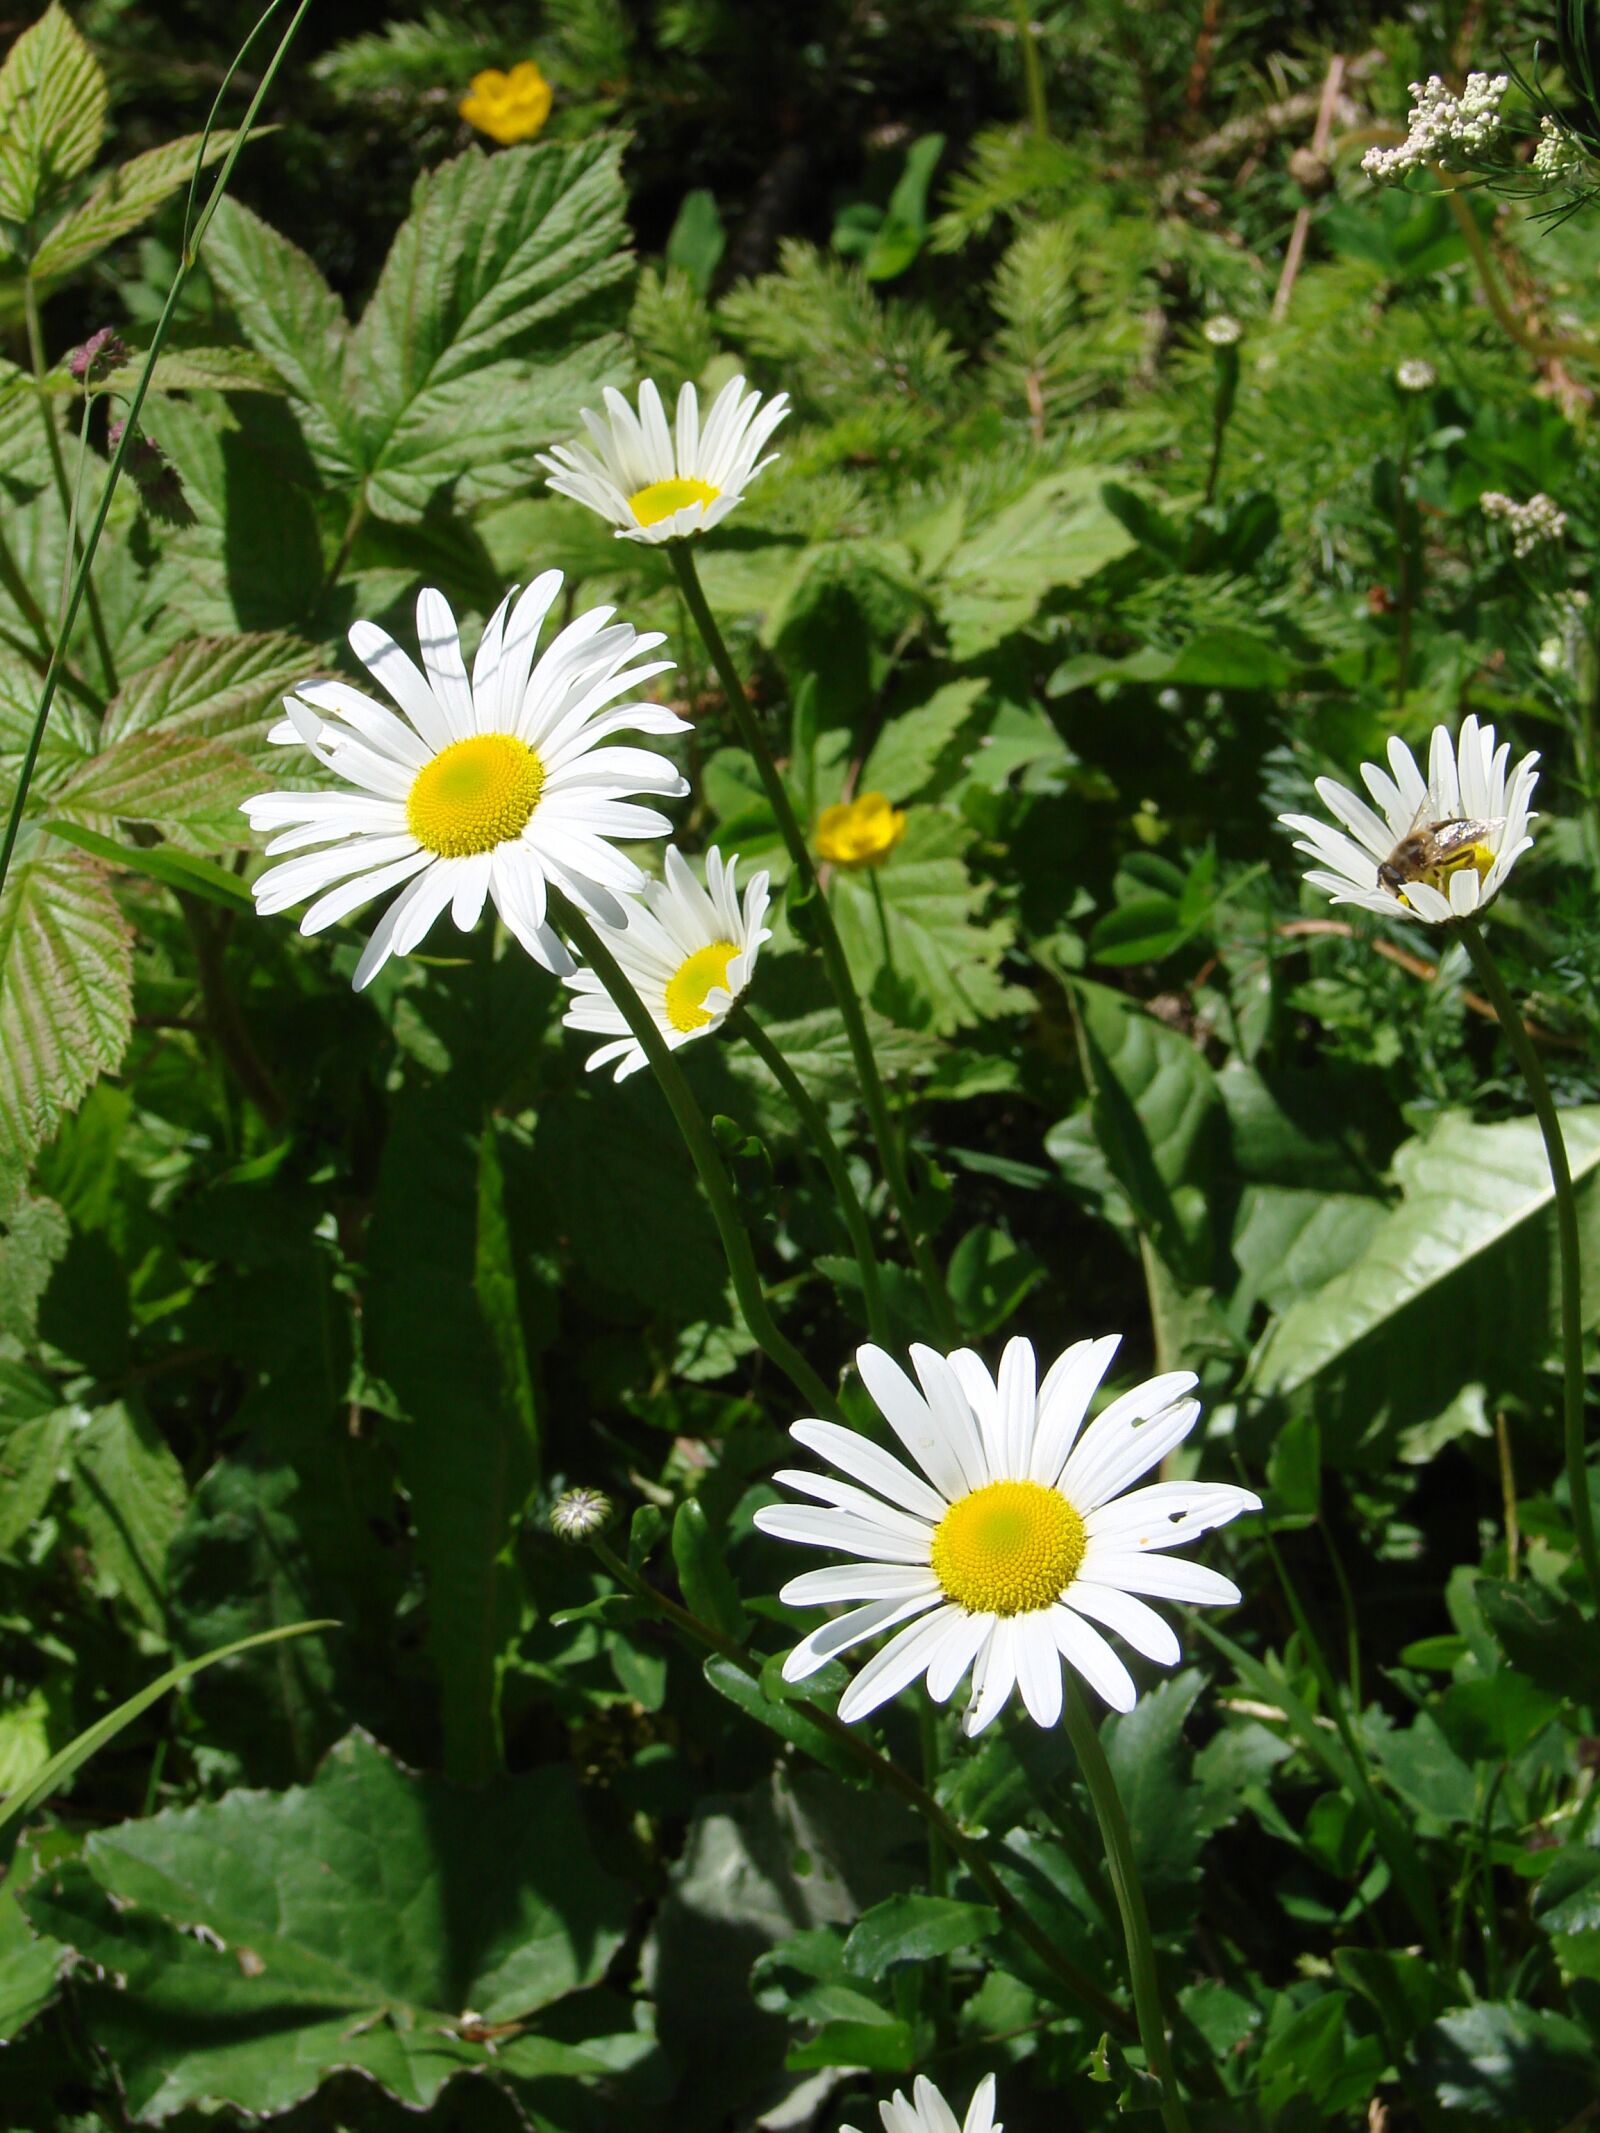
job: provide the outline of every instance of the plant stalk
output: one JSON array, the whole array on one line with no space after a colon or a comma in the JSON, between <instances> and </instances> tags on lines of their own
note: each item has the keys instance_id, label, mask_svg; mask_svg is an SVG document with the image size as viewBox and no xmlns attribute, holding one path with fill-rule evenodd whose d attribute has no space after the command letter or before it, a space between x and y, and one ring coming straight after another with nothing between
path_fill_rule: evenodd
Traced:
<instances>
[{"instance_id":1,"label":"plant stalk","mask_svg":"<svg viewBox=\"0 0 1600 2133\"><path fill-rule=\"evenodd\" d=\"M1482 991L1491 1003L1526 1083L1542 1136L1554 1190L1560 1275L1564 1405L1564 1450L1575 1537L1591 1597L1600 1615L1600 1550L1597 1546L1584 1443L1584 1385L1581 1252L1576 1199L1560 1120L1538 1054L1483 935L1477 919L1462 922L1460 932Z\"/></svg>"},{"instance_id":2,"label":"plant stalk","mask_svg":"<svg viewBox=\"0 0 1600 2133\"><path fill-rule=\"evenodd\" d=\"M1148 1913L1133 1851L1131 1834L1109 1762L1070 1668L1063 1668L1063 1716L1098 1821L1124 1932L1137 2019L1149 2069L1161 2086L1161 2118L1167 2133L1189 2133L1189 2119L1180 2094L1172 2059Z\"/></svg>"},{"instance_id":3,"label":"plant stalk","mask_svg":"<svg viewBox=\"0 0 1600 2133\"><path fill-rule=\"evenodd\" d=\"M852 1183L845 1158L829 1130L823 1111L745 1004L736 1006L728 1018L730 1026L743 1036L777 1082L809 1136L830 1181L861 1272L864 1302L871 1339L887 1347L891 1334L868 1218Z\"/></svg>"},{"instance_id":4,"label":"plant stalk","mask_svg":"<svg viewBox=\"0 0 1600 2133\"><path fill-rule=\"evenodd\" d=\"M754 1341L795 1387L815 1416L843 1421L837 1400L808 1362L783 1335L770 1314L750 1240L740 1216L734 1191L713 1135L673 1053L593 923L570 899L553 889L552 908L589 963L645 1053L693 1160L718 1230L740 1311Z\"/></svg>"},{"instance_id":5,"label":"plant stalk","mask_svg":"<svg viewBox=\"0 0 1600 2133\"><path fill-rule=\"evenodd\" d=\"M937 1260L915 1221L909 1181L861 1007L828 902L818 883L815 863L779 772L757 724L747 694L705 596L688 540L669 541L666 550L687 604L718 675L743 742L757 768L797 876L815 918L818 944L844 1025L861 1086L861 1093L885 1178L941 1340L951 1346L958 1338L954 1312Z\"/></svg>"},{"instance_id":6,"label":"plant stalk","mask_svg":"<svg viewBox=\"0 0 1600 2133\"><path fill-rule=\"evenodd\" d=\"M976 1843L923 1785L834 1715L806 1698L785 1700L913 1808L985 1892L1017 1936L1068 1991L1113 2033L1127 2040L1135 2030L1127 2012L1062 1951L1005 1884ZM588 1542L599 1560L622 1587L689 1639L724 1656L759 1684L762 1667L734 1641L636 1575L599 1535Z\"/></svg>"},{"instance_id":7,"label":"plant stalk","mask_svg":"<svg viewBox=\"0 0 1600 2133\"><path fill-rule=\"evenodd\" d=\"M77 492L69 478L45 382L49 371L36 286L30 268L23 276L24 317L31 365L38 390L36 399L44 429L54 483L66 522L66 550L63 566L62 608L65 612L68 576L77 561ZM108 694L114 694L118 686L116 668L101 609L92 582L85 581L85 596L90 626ZM84 414L85 429L89 402L86 390ZM80 473L83 453L80 439Z\"/></svg>"},{"instance_id":8,"label":"plant stalk","mask_svg":"<svg viewBox=\"0 0 1600 2133\"><path fill-rule=\"evenodd\" d=\"M1034 132L1041 140L1048 139L1050 131L1043 70L1029 7L1029 0L1013 0L1013 8L1023 68L1029 120Z\"/></svg>"}]
</instances>

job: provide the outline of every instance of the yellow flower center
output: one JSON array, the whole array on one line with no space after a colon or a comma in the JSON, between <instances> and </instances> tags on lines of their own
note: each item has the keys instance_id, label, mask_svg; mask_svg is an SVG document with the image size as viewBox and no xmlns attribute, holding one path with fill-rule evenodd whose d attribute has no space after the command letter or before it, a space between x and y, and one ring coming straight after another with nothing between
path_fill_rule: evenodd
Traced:
<instances>
[{"instance_id":1,"label":"yellow flower center","mask_svg":"<svg viewBox=\"0 0 1600 2133\"><path fill-rule=\"evenodd\" d=\"M1470 866L1477 872L1481 880L1486 878L1494 863L1495 854L1489 845L1480 841L1453 851L1440 863L1426 870L1421 878L1448 898L1450 877ZM1402 888L1398 893L1398 901L1414 909Z\"/></svg>"},{"instance_id":2,"label":"yellow flower center","mask_svg":"<svg viewBox=\"0 0 1600 2133\"><path fill-rule=\"evenodd\" d=\"M508 72L487 68L473 77L468 92L458 104L460 117L505 146L534 137L542 128L551 109L552 88L535 63L522 60Z\"/></svg>"},{"instance_id":3,"label":"yellow flower center","mask_svg":"<svg viewBox=\"0 0 1600 2133\"><path fill-rule=\"evenodd\" d=\"M463 857L490 850L519 836L534 812L544 783L544 767L535 751L511 735L491 734L463 739L445 748L417 773L407 799L407 821L411 832L425 848L443 857Z\"/></svg>"},{"instance_id":4,"label":"yellow flower center","mask_svg":"<svg viewBox=\"0 0 1600 2133\"><path fill-rule=\"evenodd\" d=\"M907 818L903 811L893 808L882 792L867 792L851 802L827 807L818 818L814 839L817 854L827 862L848 870L880 864L904 836Z\"/></svg>"},{"instance_id":5,"label":"yellow flower center","mask_svg":"<svg viewBox=\"0 0 1600 2133\"><path fill-rule=\"evenodd\" d=\"M946 1595L970 1612L1011 1616L1051 1607L1080 1569L1087 1545L1083 1518L1057 1490L1031 1481L999 1481L981 1487L953 1504L934 1531L931 1566Z\"/></svg>"},{"instance_id":6,"label":"yellow flower center","mask_svg":"<svg viewBox=\"0 0 1600 2133\"><path fill-rule=\"evenodd\" d=\"M649 484L629 497L628 502L638 524L643 527L653 526L684 507L694 505L708 506L721 495L718 487L697 478L674 478Z\"/></svg>"},{"instance_id":7,"label":"yellow flower center","mask_svg":"<svg viewBox=\"0 0 1600 2133\"><path fill-rule=\"evenodd\" d=\"M708 994L717 987L727 985L729 965L740 950L734 942L720 941L693 952L679 967L667 984L665 998L667 1017L675 1031L688 1032L703 1028L712 1021L712 1015L704 1004Z\"/></svg>"}]
</instances>

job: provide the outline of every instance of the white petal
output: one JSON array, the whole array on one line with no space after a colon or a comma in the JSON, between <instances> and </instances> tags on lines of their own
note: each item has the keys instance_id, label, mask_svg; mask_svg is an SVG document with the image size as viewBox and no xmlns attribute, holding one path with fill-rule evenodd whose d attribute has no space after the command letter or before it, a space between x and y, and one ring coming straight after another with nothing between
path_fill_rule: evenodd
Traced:
<instances>
[{"instance_id":1,"label":"white petal","mask_svg":"<svg viewBox=\"0 0 1600 2133\"><path fill-rule=\"evenodd\" d=\"M357 656L405 713L430 749L437 753L451 744L456 735L422 673L393 639L375 624L361 619L350 628L349 641Z\"/></svg>"},{"instance_id":2,"label":"white petal","mask_svg":"<svg viewBox=\"0 0 1600 2133\"><path fill-rule=\"evenodd\" d=\"M947 1634L928 1670L927 1685L929 1695L937 1703L946 1703L986 1645L998 1619L990 1614L969 1614L962 1612Z\"/></svg>"},{"instance_id":3,"label":"white petal","mask_svg":"<svg viewBox=\"0 0 1600 2133\"><path fill-rule=\"evenodd\" d=\"M1028 1468L1028 1477L1046 1486L1055 1486L1080 1429L1089 1404L1120 1344L1120 1335L1078 1341L1066 1350L1048 1372L1038 1395L1038 1426Z\"/></svg>"},{"instance_id":4,"label":"white petal","mask_svg":"<svg viewBox=\"0 0 1600 2133\"><path fill-rule=\"evenodd\" d=\"M1229 1484L1160 1483L1114 1498L1088 1514L1084 1522L1089 1542L1111 1544L1119 1553L1125 1549L1161 1549L1183 1543L1248 1511L1261 1509L1261 1499L1251 1491ZM1087 1557L1083 1569L1090 1570Z\"/></svg>"},{"instance_id":5,"label":"white petal","mask_svg":"<svg viewBox=\"0 0 1600 2133\"><path fill-rule=\"evenodd\" d=\"M995 2127L993 2116L996 2099L996 2077L991 2073L983 2077L973 2095L963 2124L962 2133L1002 2133L1002 2129Z\"/></svg>"},{"instance_id":6,"label":"white petal","mask_svg":"<svg viewBox=\"0 0 1600 2133\"><path fill-rule=\"evenodd\" d=\"M758 1529L774 1537L806 1545L831 1548L872 1561L884 1561L928 1567L926 1541L919 1547L844 1513L818 1506L761 1506L753 1519Z\"/></svg>"},{"instance_id":7,"label":"white petal","mask_svg":"<svg viewBox=\"0 0 1600 2133\"><path fill-rule=\"evenodd\" d=\"M928 1406L934 1428L940 1435L939 1470L931 1475L936 1484L953 1499L983 1485L991 1478L979 1431L969 1403L947 1358L923 1344L914 1343L908 1351Z\"/></svg>"},{"instance_id":8,"label":"white petal","mask_svg":"<svg viewBox=\"0 0 1600 2133\"><path fill-rule=\"evenodd\" d=\"M906 1374L886 1352L868 1343L856 1350L857 1367L867 1391L902 1444L947 1501L966 1492L962 1472L938 1419Z\"/></svg>"},{"instance_id":9,"label":"white petal","mask_svg":"<svg viewBox=\"0 0 1600 2133\"><path fill-rule=\"evenodd\" d=\"M857 1432L823 1420L809 1420L796 1423L790 1432L798 1441L853 1478L905 1510L937 1523L947 1512L948 1503L919 1476Z\"/></svg>"},{"instance_id":10,"label":"white petal","mask_svg":"<svg viewBox=\"0 0 1600 2133\"><path fill-rule=\"evenodd\" d=\"M938 1593L938 1584L929 1571L917 1567L864 1562L808 1570L789 1580L780 1590L779 1597L785 1605L833 1604L887 1598L909 1598L924 1592Z\"/></svg>"},{"instance_id":11,"label":"white petal","mask_svg":"<svg viewBox=\"0 0 1600 2133\"><path fill-rule=\"evenodd\" d=\"M1126 1667L1107 1640L1079 1614L1057 1605L1046 1616L1053 1639L1062 1655L1107 1704L1119 1711L1131 1710L1137 1700L1137 1689Z\"/></svg>"},{"instance_id":12,"label":"white petal","mask_svg":"<svg viewBox=\"0 0 1600 2133\"><path fill-rule=\"evenodd\" d=\"M1163 1554L1114 1553L1109 1550L1095 1557L1094 1583L1149 1597L1195 1604L1222 1605L1238 1604L1241 1596L1237 1587L1227 1578L1204 1566Z\"/></svg>"},{"instance_id":13,"label":"white petal","mask_svg":"<svg viewBox=\"0 0 1600 2133\"><path fill-rule=\"evenodd\" d=\"M999 1424L1004 1448L1005 1472L1020 1477L1028 1472L1037 1418L1037 1389L1036 1360L1031 1341L1014 1336L1003 1351L998 1379Z\"/></svg>"},{"instance_id":14,"label":"white petal","mask_svg":"<svg viewBox=\"0 0 1600 2133\"><path fill-rule=\"evenodd\" d=\"M1062 1708L1062 1684L1059 1652L1046 1614L1029 1614L1016 1618L1014 1636L1018 1683L1026 1709L1037 1724L1048 1729L1058 1723Z\"/></svg>"},{"instance_id":15,"label":"white petal","mask_svg":"<svg viewBox=\"0 0 1600 2133\"><path fill-rule=\"evenodd\" d=\"M932 1615L906 1625L864 1667L841 1696L837 1714L846 1723L865 1716L898 1693L927 1668L959 1612L944 1606Z\"/></svg>"},{"instance_id":16,"label":"white petal","mask_svg":"<svg viewBox=\"0 0 1600 2133\"><path fill-rule=\"evenodd\" d=\"M1016 1684L1015 1618L996 1620L993 1631L974 1669L973 1694L963 1718L963 1730L970 1738L982 1731L999 1715Z\"/></svg>"},{"instance_id":17,"label":"white petal","mask_svg":"<svg viewBox=\"0 0 1600 2133\"><path fill-rule=\"evenodd\" d=\"M1084 1515L1146 1468L1150 1459L1127 1471L1129 1445L1165 1424L1176 1400L1198 1382L1192 1372L1166 1372L1142 1383L1113 1401L1085 1430L1062 1471L1060 1489ZM1168 1439L1165 1449L1185 1435L1200 1412L1194 1402L1183 1402L1182 1407L1188 1418L1178 1438Z\"/></svg>"},{"instance_id":18,"label":"white petal","mask_svg":"<svg viewBox=\"0 0 1600 2133\"><path fill-rule=\"evenodd\" d=\"M870 1637L925 1613L939 1598L937 1591L898 1599L884 1597L816 1627L789 1654L782 1669L784 1678L792 1682L808 1678L835 1656Z\"/></svg>"},{"instance_id":19,"label":"white petal","mask_svg":"<svg viewBox=\"0 0 1600 2133\"><path fill-rule=\"evenodd\" d=\"M1142 1600L1118 1588L1096 1584L1080 1574L1063 1593L1061 1603L1124 1638L1141 1655L1163 1666L1177 1665L1182 1649L1171 1626Z\"/></svg>"}]
</instances>

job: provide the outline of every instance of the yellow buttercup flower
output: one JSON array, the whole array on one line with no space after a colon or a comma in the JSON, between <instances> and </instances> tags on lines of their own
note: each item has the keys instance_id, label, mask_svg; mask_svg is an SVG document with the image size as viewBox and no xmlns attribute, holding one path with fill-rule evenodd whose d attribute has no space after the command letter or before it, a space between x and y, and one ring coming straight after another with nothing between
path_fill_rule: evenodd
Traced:
<instances>
[{"instance_id":1,"label":"yellow buttercup flower","mask_svg":"<svg viewBox=\"0 0 1600 2133\"><path fill-rule=\"evenodd\" d=\"M504 146L534 138L542 129L551 110L552 88L535 63L524 59L506 72L492 68L476 73L458 107L461 118Z\"/></svg>"},{"instance_id":2,"label":"yellow buttercup flower","mask_svg":"<svg viewBox=\"0 0 1600 2133\"><path fill-rule=\"evenodd\" d=\"M862 794L852 801L824 808L817 822L813 840L818 856L826 862L850 870L880 865L905 834L906 813L893 807L883 793L874 791Z\"/></svg>"}]
</instances>

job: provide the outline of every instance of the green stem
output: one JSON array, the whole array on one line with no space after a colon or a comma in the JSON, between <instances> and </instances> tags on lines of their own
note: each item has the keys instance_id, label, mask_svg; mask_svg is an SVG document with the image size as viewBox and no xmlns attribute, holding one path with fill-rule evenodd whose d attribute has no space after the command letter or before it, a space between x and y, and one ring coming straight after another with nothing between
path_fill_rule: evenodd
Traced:
<instances>
[{"instance_id":1,"label":"green stem","mask_svg":"<svg viewBox=\"0 0 1600 2133\"><path fill-rule=\"evenodd\" d=\"M742 1003L731 1012L728 1024L746 1039L778 1083L810 1137L830 1181L861 1272L864 1301L871 1339L880 1345L888 1346L891 1336L881 1285L881 1277L868 1219L850 1177L846 1161L829 1130L823 1112L770 1037Z\"/></svg>"},{"instance_id":2,"label":"green stem","mask_svg":"<svg viewBox=\"0 0 1600 2133\"><path fill-rule=\"evenodd\" d=\"M67 523L67 546L63 569L63 610L68 576L76 562L76 504L54 418L52 399L45 387L48 369L37 291L30 269L23 276L24 317L31 364L39 391L36 395L58 498ZM91 583L86 582L85 593L90 625L108 693L115 693L118 684L115 665L98 598Z\"/></svg>"},{"instance_id":3,"label":"green stem","mask_svg":"<svg viewBox=\"0 0 1600 2133\"><path fill-rule=\"evenodd\" d=\"M1600 1551L1597 1547L1584 1444L1584 1376L1580 1241L1576 1200L1559 1115L1536 1050L1482 934L1478 920L1464 921L1459 929L1481 989L1492 1004L1528 1088L1541 1132L1554 1190L1560 1271L1564 1404L1564 1451L1574 1530L1591 1597L1600 1614Z\"/></svg>"},{"instance_id":4,"label":"green stem","mask_svg":"<svg viewBox=\"0 0 1600 2133\"><path fill-rule=\"evenodd\" d=\"M207 145L223 98L252 42L284 0L271 0L230 66L214 100L197 149L185 215L185 234L181 257L130 402L124 431L114 451L78 564L61 629L56 633L27 749L24 754L0 852L0 888L4 884L18 836L26 799L56 692L66 663L66 646L80 606L88 592L93 560L135 431L136 422L207 226L222 198L255 119L312 0L301 0L258 84L242 124L221 163L217 180L197 220L193 209Z\"/></svg>"},{"instance_id":5,"label":"green stem","mask_svg":"<svg viewBox=\"0 0 1600 2133\"><path fill-rule=\"evenodd\" d=\"M916 1223L908 1179L862 1011L828 902L819 887L814 861L779 772L761 734L742 683L702 589L689 541L673 540L666 549L687 604L718 675L742 740L755 764L816 926L817 941L844 1025L861 1088L861 1093L885 1178L941 1340L951 1346L958 1337L953 1309L936 1259Z\"/></svg>"},{"instance_id":6,"label":"green stem","mask_svg":"<svg viewBox=\"0 0 1600 2133\"><path fill-rule=\"evenodd\" d=\"M1029 0L1014 0L1013 6L1023 67L1029 120L1038 138L1048 139L1050 131L1043 71L1030 13Z\"/></svg>"},{"instance_id":7,"label":"green stem","mask_svg":"<svg viewBox=\"0 0 1600 2133\"><path fill-rule=\"evenodd\" d=\"M1135 2029L1125 2010L1069 1958L1006 1885L977 1844L923 1785L834 1715L806 1698L784 1699L882 1783L908 1803L978 1883L1018 1937L1077 2001L1120 2038L1129 2038ZM595 1536L588 1543L611 1576L627 1591L687 1638L725 1657L755 1682L761 1681L762 1665L732 1640L652 1586L632 1571L601 1537Z\"/></svg>"},{"instance_id":8,"label":"green stem","mask_svg":"<svg viewBox=\"0 0 1600 2133\"><path fill-rule=\"evenodd\" d=\"M1134 1855L1131 1834L1109 1762L1070 1668L1063 1668L1063 1716L1099 1824L1124 1933L1137 2018L1150 2072L1160 2082L1162 2122L1168 2133L1189 2133L1189 2120L1179 2092L1170 2047L1147 1909Z\"/></svg>"},{"instance_id":9,"label":"green stem","mask_svg":"<svg viewBox=\"0 0 1600 2133\"><path fill-rule=\"evenodd\" d=\"M843 1421L836 1399L810 1365L779 1330L768 1307L750 1240L741 1220L733 1188L711 1132L671 1049L601 936L599 929L569 898L552 891L552 910L584 955L646 1055L690 1153L716 1223L741 1314L754 1341L791 1382L816 1416Z\"/></svg>"},{"instance_id":10,"label":"green stem","mask_svg":"<svg viewBox=\"0 0 1600 2133\"><path fill-rule=\"evenodd\" d=\"M1412 452L1413 407L1409 394L1402 409L1402 446L1396 471L1395 518L1399 609L1397 635L1396 706L1404 706L1409 687L1414 611L1420 553L1416 552L1414 514L1408 492Z\"/></svg>"}]
</instances>

